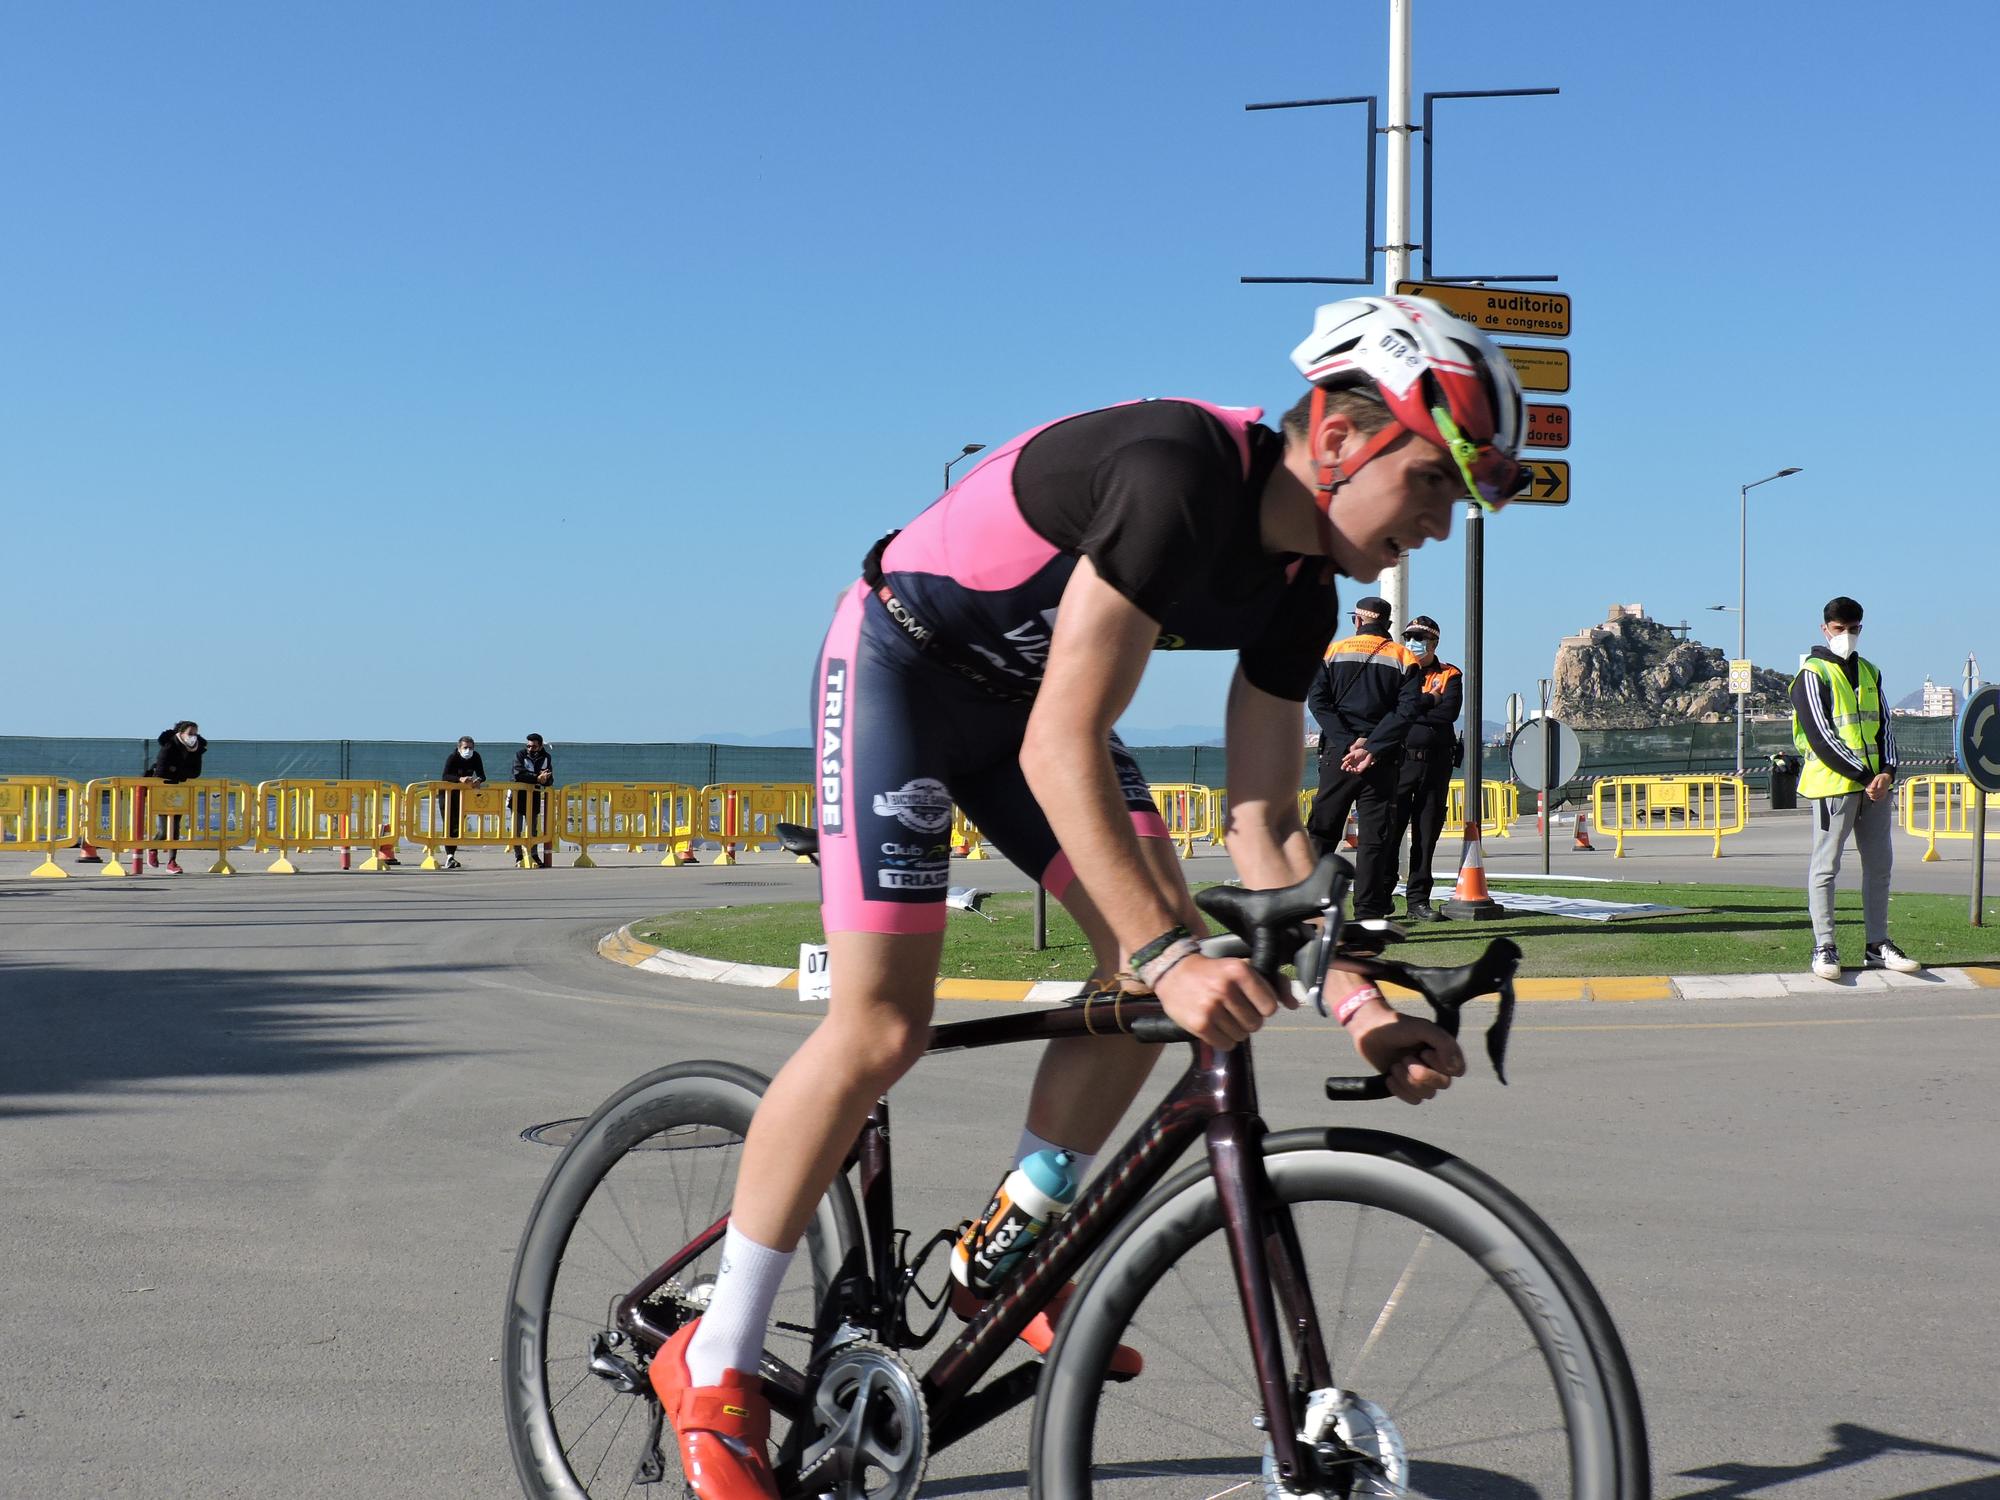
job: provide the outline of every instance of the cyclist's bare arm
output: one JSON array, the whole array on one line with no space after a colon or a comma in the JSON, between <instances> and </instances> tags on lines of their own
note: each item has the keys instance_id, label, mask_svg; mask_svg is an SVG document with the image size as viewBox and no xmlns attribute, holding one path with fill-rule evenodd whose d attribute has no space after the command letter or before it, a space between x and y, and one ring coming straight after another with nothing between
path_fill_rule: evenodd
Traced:
<instances>
[{"instance_id":1,"label":"cyclist's bare arm","mask_svg":"<svg viewBox=\"0 0 2000 1500\"><path fill-rule=\"evenodd\" d=\"M1229 798L1227 846L1244 885L1269 889L1290 884L1310 873L1314 859L1296 807L1304 754L1299 705L1262 692L1245 680L1239 668L1230 690L1226 737ZM1348 1018L1347 1027L1362 1058L1388 1076L1393 1094L1416 1104L1432 1097L1465 1069L1464 1056L1453 1038L1429 1021L1404 1015L1379 998L1369 998ZM1336 1011L1364 982L1338 970L1326 978L1327 1008Z\"/></svg>"},{"instance_id":2,"label":"cyclist's bare arm","mask_svg":"<svg viewBox=\"0 0 2000 1500\"><path fill-rule=\"evenodd\" d=\"M1228 697L1225 738L1229 808L1225 842L1242 884L1255 889L1274 889L1294 884L1310 875L1315 860L1298 811L1298 793L1302 778L1304 747L1299 704L1264 692L1248 682L1239 666L1232 680Z\"/></svg>"},{"instance_id":3,"label":"cyclist's bare arm","mask_svg":"<svg viewBox=\"0 0 2000 1500\"><path fill-rule=\"evenodd\" d=\"M1087 557L1079 561L1062 597L1042 684L1029 718L1020 758L1023 773L1079 879L1091 893L1125 953L1131 953L1183 921L1177 903L1147 874L1107 748L1109 733L1135 691L1159 634L1159 624L1103 580ZM1156 989L1169 1015L1193 1034L1218 1047L1231 1047L1255 1030L1278 1006L1269 986L1243 961L1192 956L1173 965Z\"/></svg>"}]
</instances>

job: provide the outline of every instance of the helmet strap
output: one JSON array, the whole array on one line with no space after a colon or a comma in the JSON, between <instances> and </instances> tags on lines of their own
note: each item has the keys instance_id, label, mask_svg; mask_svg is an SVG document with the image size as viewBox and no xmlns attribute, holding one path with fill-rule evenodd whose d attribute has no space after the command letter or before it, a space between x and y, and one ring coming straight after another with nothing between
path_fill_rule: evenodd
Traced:
<instances>
[{"instance_id":1,"label":"helmet strap","mask_svg":"<svg viewBox=\"0 0 2000 1500\"><path fill-rule=\"evenodd\" d=\"M1385 426L1369 438L1358 452L1344 465L1337 462L1315 462L1314 503L1322 553L1331 560L1333 554L1334 532L1330 517L1330 510L1337 492L1366 464L1407 435L1409 430L1392 416ZM1308 428L1315 441L1326 412L1326 392L1324 387L1315 386L1311 397Z\"/></svg>"}]
</instances>

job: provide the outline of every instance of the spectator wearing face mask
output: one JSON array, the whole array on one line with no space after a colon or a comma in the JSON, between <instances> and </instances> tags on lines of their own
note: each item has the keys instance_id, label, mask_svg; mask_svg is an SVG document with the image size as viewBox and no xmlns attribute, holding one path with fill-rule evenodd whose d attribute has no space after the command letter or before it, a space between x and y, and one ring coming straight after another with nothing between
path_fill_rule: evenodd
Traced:
<instances>
[{"instance_id":1,"label":"spectator wearing face mask","mask_svg":"<svg viewBox=\"0 0 2000 1500\"><path fill-rule=\"evenodd\" d=\"M472 736L461 736L447 758L438 780L476 787L486 780L483 763ZM460 831L461 823L459 799L439 793L437 801L446 837L455 839ZM455 870L463 867L456 857L456 843L444 845L445 862L442 868Z\"/></svg>"},{"instance_id":2,"label":"spectator wearing face mask","mask_svg":"<svg viewBox=\"0 0 2000 1500\"><path fill-rule=\"evenodd\" d=\"M1890 942L1887 930L1892 861L1893 800L1896 754L1879 668L1857 653L1864 610L1854 599L1839 595L1823 606L1823 644L1814 647L1790 688L1793 740L1804 761L1797 794L1813 803L1813 831L1807 894L1814 946L1810 970L1821 979L1838 980L1842 972L1835 939L1834 912L1835 887L1845 844L1852 834L1861 856L1866 947L1863 967L1911 973L1923 967Z\"/></svg>"},{"instance_id":3,"label":"spectator wearing face mask","mask_svg":"<svg viewBox=\"0 0 2000 1500\"><path fill-rule=\"evenodd\" d=\"M182 720L158 736L158 749L144 776L175 784L201 778L203 757L209 743L201 735L196 721ZM179 837L182 820L178 814L156 818L158 836L171 840ZM175 850L169 849L165 866L166 873L177 875L182 873ZM158 849L147 849L146 865L160 868ZM138 869L139 855L134 850L134 874Z\"/></svg>"},{"instance_id":4,"label":"spectator wearing face mask","mask_svg":"<svg viewBox=\"0 0 2000 1500\"><path fill-rule=\"evenodd\" d=\"M1462 710L1462 674L1457 666L1441 661L1436 653L1441 631L1433 618L1421 614L1411 619L1401 638L1421 672L1421 707L1411 719L1398 778L1388 844L1392 861L1398 856L1405 830L1409 833L1410 851L1406 889L1406 919L1413 921L1442 921L1445 917L1432 906L1434 852L1442 832L1452 772L1461 757L1457 726Z\"/></svg>"},{"instance_id":5,"label":"spectator wearing face mask","mask_svg":"<svg viewBox=\"0 0 2000 1500\"><path fill-rule=\"evenodd\" d=\"M510 779L518 785L529 787L547 787L553 784L553 762L543 737L536 732L526 735L524 747L515 752ZM541 833L541 799L523 792L510 794L514 815L515 833L531 836ZM551 857L545 848L535 862L542 868L550 867ZM528 864L519 845L511 850L517 862Z\"/></svg>"}]
</instances>

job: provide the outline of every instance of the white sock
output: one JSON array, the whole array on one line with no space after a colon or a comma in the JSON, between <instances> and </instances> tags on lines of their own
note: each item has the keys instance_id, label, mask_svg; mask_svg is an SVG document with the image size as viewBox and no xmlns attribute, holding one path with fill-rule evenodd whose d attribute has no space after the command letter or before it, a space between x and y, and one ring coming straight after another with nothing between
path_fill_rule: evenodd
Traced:
<instances>
[{"instance_id":1,"label":"white sock","mask_svg":"<svg viewBox=\"0 0 2000 1500\"><path fill-rule=\"evenodd\" d=\"M1024 1126L1015 1156L1015 1165L1019 1165L1038 1152L1046 1150L1068 1152L1073 1160L1072 1168L1075 1178L1080 1182L1087 1174L1096 1153L1086 1153L1074 1150L1043 1138Z\"/></svg>"},{"instance_id":2,"label":"white sock","mask_svg":"<svg viewBox=\"0 0 2000 1500\"><path fill-rule=\"evenodd\" d=\"M715 1386L725 1369L754 1374L758 1368L772 1305L795 1252L770 1249L747 1238L733 1224L726 1229L718 1276L696 1332L686 1347L686 1359L693 1387Z\"/></svg>"}]
</instances>

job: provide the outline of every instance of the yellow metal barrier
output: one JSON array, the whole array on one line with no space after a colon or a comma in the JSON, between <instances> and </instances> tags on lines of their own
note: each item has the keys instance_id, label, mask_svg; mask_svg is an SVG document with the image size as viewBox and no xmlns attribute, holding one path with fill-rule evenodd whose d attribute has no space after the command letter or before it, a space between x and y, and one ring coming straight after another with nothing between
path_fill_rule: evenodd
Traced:
<instances>
[{"instance_id":1,"label":"yellow metal barrier","mask_svg":"<svg viewBox=\"0 0 2000 1500\"><path fill-rule=\"evenodd\" d=\"M808 826L813 824L812 786L801 783L723 783L702 787L694 836L719 843L723 848L714 863L735 864L737 847L756 848L779 843L775 825L782 821Z\"/></svg>"},{"instance_id":2,"label":"yellow metal barrier","mask_svg":"<svg viewBox=\"0 0 2000 1500\"><path fill-rule=\"evenodd\" d=\"M95 778L84 787L82 839L117 856L130 853L134 874L138 873L142 851L208 850L217 855L209 874L234 875L227 851L250 843L254 832L250 786L225 778L202 778L174 784L153 778ZM104 861L102 874L121 877L127 873L116 857Z\"/></svg>"},{"instance_id":3,"label":"yellow metal barrier","mask_svg":"<svg viewBox=\"0 0 2000 1500\"><path fill-rule=\"evenodd\" d=\"M390 782L338 780L277 779L257 785L253 806L254 844L259 851L277 850L278 857L266 873L297 873L290 856L302 851L365 848L370 852L359 868L363 870L382 869L384 853L392 853L398 838L398 789Z\"/></svg>"},{"instance_id":4,"label":"yellow metal barrier","mask_svg":"<svg viewBox=\"0 0 2000 1500\"><path fill-rule=\"evenodd\" d=\"M1743 831L1747 822L1747 788L1739 777L1719 775L1662 776L1611 776L1597 782L1593 788L1592 817L1597 831L1614 835L1614 858L1622 857L1626 837L1702 837L1713 841L1713 857L1720 858L1722 837ZM1731 793L1732 805L1725 820L1725 792Z\"/></svg>"},{"instance_id":5,"label":"yellow metal barrier","mask_svg":"<svg viewBox=\"0 0 2000 1500\"><path fill-rule=\"evenodd\" d=\"M665 849L662 865L673 866L693 862L696 809L702 793L692 786L677 783L587 782L559 788L561 813L557 831L560 841L578 846L574 868L595 868L590 852L591 845L622 845L634 852L649 844Z\"/></svg>"},{"instance_id":6,"label":"yellow metal barrier","mask_svg":"<svg viewBox=\"0 0 2000 1500\"><path fill-rule=\"evenodd\" d=\"M1486 838L1495 837L1512 838L1512 824L1519 818L1519 789L1513 782L1481 781L1482 798L1481 835ZM1448 782L1444 826L1445 830L1462 829L1466 821L1464 779L1458 778Z\"/></svg>"},{"instance_id":7,"label":"yellow metal barrier","mask_svg":"<svg viewBox=\"0 0 2000 1500\"><path fill-rule=\"evenodd\" d=\"M1215 794L1209 787L1197 784L1162 783L1150 787L1152 798L1166 825L1170 839L1177 845L1183 858L1191 857L1193 843L1199 838L1214 842L1217 830Z\"/></svg>"},{"instance_id":8,"label":"yellow metal barrier","mask_svg":"<svg viewBox=\"0 0 2000 1500\"><path fill-rule=\"evenodd\" d=\"M1923 862L1938 861L1937 840L1972 839L1978 806L1976 789L1964 774L1916 774L1899 783L1904 832L1928 840ZM2000 839L2000 795L1986 794L1987 824L1986 837L1990 840Z\"/></svg>"},{"instance_id":9,"label":"yellow metal barrier","mask_svg":"<svg viewBox=\"0 0 2000 1500\"><path fill-rule=\"evenodd\" d=\"M968 821L962 810L954 806L950 843L952 856L972 860L984 860L989 858L985 850L983 838L978 829Z\"/></svg>"},{"instance_id":10,"label":"yellow metal barrier","mask_svg":"<svg viewBox=\"0 0 2000 1500\"><path fill-rule=\"evenodd\" d=\"M437 854L444 847L497 847L519 850L515 861L523 868L534 868L535 846L554 841L557 787L492 782L476 785L427 780L406 786L400 796L400 822L403 839L425 848L421 869L439 869Z\"/></svg>"},{"instance_id":11,"label":"yellow metal barrier","mask_svg":"<svg viewBox=\"0 0 2000 1500\"><path fill-rule=\"evenodd\" d=\"M30 873L33 878L67 878L68 873L55 863L54 852L77 844L80 796L77 784L61 777L0 777L0 852L42 852L45 860Z\"/></svg>"}]
</instances>

